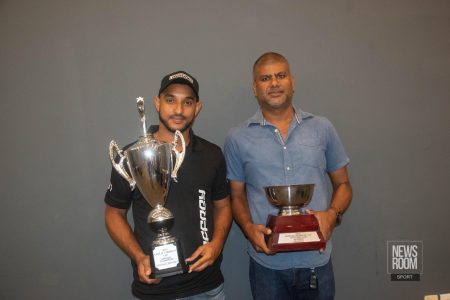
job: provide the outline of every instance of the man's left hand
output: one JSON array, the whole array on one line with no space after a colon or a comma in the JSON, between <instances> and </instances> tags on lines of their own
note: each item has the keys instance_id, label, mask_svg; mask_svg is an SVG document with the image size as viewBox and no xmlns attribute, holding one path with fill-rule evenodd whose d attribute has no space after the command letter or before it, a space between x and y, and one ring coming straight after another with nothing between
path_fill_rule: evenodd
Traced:
<instances>
[{"instance_id":1,"label":"man's left hand","mask_svg":"<svg viewBox=\"0 0 450 300\"><path fill-rule=\"evenodd\" d=\"M186 262L192 262L198 259L196 262L189 266L189 273L194 272L192 271L198 272L202 271L207 267L213 264L214 262L220 254L223 247L212 242L199 246L197 249L190 257L186 259Z\"/></svg>"},{"instance_id":2,"label":"man's left hand","mask_svg":"<svg viewBox=\"0 0 450 300\"><path fill-rule=\"evenodd\" d=\"M312 214L317 218L319 225L320 230L325 240L326 241L327 241L331 238L332 232L334 228L336 225L336 214L333 210L321 211L306 210L307 214ZM320 250L323 251L323 249Z\"/></svg>"}]
</instances>

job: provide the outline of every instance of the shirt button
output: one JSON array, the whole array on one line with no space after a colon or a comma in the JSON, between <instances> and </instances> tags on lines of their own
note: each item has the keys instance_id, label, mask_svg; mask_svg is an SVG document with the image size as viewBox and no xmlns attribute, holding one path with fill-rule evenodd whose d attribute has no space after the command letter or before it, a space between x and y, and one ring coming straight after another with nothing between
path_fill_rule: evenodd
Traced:
<instances>
[{"instance_id":1,"label":"shirt button","mask_svg":"<svg viewBox=\"0 0 450 300\"><path fill-rule=\"evenodd\" d=\"M273 131L277 133L278 131L278 129L276 129Z\"/></svg>"},{"instance_id":2,"label":"shirt button","mask_svg":"<svg viewBox=\"0 0 450 300\"><path fill-rule=\"evenodd\" d=\"M290 167L285 168L289 171L290 169Z\"/></svg>"},{"instance_id":3,"label":"shirt button","mask_svg":"<svg viewBox=\"0 0 450 300\"><path fill-rule=\"evenodd\" d=\"M288 148L285 146L282 148L286 150Z\"/></svg>"}]
</instances>

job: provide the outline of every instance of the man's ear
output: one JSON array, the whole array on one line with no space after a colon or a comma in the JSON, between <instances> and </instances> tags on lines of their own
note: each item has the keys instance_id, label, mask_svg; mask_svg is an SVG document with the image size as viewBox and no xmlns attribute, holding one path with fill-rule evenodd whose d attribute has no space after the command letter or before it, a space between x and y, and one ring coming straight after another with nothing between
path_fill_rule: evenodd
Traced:
<instances>
[{"instance_id":1,"label":"man's ear","mask_svg":"<svg viewBox=\"0 0 450 300\"><path fill-rule=\"evenodd\" d=\"M200 112L202 108L202 103L199 99L196 103L195 114L196 117Z\"/></svg>"},{"instance_id":2,"label":"man's ear","mask_svg":"<svg viewBox=\"0 0 450 300\"><path fill-rule=\"evenodd\" d=\"M253 92L255 97L256 97L256 93L257 95L256 90L256 83L254 80L252 87Z\"/></svg>"},{"instance_id":3,"label":"man's ear","mask_svg":"<svg viewBox=\"0 0 450 300\"><path fill-rule=\"evenodd\" d=\"M159 96L155 96L153 99L153 102L156 110L159 114L160 108L160 100Z\"/></svg>"},{"instance_id":4,"label":"man's ear","mask_svg":"<svg viewBox=\"0 0 450 300\"><path fill-rule=\"evenodd\" d=\"M292 85L293 93L295 93L295 78L292 74Z\"/></svg>"}]
</instances>

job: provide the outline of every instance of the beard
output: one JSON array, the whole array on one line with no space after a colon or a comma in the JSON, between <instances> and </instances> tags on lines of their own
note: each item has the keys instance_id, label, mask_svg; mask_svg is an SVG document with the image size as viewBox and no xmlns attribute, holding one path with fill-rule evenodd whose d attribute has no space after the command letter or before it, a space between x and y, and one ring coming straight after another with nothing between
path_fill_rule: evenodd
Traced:
<instances>
[{"instance_id":1,"label":"beard","mask_svg":"<svg viewBox=\"0 0 450 300\"><path fill-rule=\"evenodd\" d=\"M283 97L278 97L274 98L270 97L270 95L260 97L256 97L260 105L269 109L283 109L291 106L292 104L293 93L288 93L283 95L281 96Z\"/></svg>"},{"instance_id":2,"label":"beard","mask_svg":"<svg viewBox=\"0 0 450 300\"><path fill-rule=\"evenodd\" d=\"M189 122L188 122L180 129L175 129L169 125L168 121L163 119L159 113L158 116L160 121L164 126L164 127L172 133L174 133L178 130L182 133L183 133L187 130L191 128L193 124L195 119L193 119Z\"/></svg>"}]
</instances>

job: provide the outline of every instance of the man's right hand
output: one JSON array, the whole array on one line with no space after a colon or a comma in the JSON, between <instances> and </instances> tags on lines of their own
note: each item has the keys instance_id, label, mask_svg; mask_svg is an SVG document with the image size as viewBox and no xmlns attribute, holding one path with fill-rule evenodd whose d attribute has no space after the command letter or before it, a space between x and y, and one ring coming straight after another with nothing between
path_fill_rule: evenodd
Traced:
<instances>
[{"instance_id":1,"label":"man's right hand","mask_svg":"<svg viewBox=\"0 0 450 300\"><path fill-rule=\"evenodd\" d=\"M139 280L144 283L151 284L159 283L161 279L153 279L149 278L151 272L149 256L145 255L135 237L132 229L127 219L127 215L128 209L122 209L113 207L106 203L105 208L105 221L107 230L114 242L136 263L138 271Z\"/></svg>"},{"instance_id":2,"label":"man's right hand","mask_svg":"<svg viewBox=\"0 0 450 300\"><path fill-rule=\"evenodd\" d=\"M230 180L231 194L231 200L233 215L236 221L239 225L249 241L251 242L256 251L263 252L268 255L275 254L270 251L266 244L265 240L265 236L271 234L271 230L263 225L261 224L255 224L253 223L248 203L246 192L246 186L244 182Z\"/></svg>"},{"instance_id":3,"label":"man's right hand","mask_svg":"<svg viewBox=\"0 0 450 300\"><path fill-rule=\"evenodd\" d=\"M263 252L268 255L270 255L274 254L267 246L266 242L265 241L265 235L269 235L271 234L271 230L263 225L261 224L257 224L249 223L243 228L247 237L257 252Z\"/></svg>"},{"instance_id":4,"label":"man's right hand","mask_svg":"<svg viewBox=\"0 0 450 300\"><path fill-rule=\"evenodd\" d=\"M154 279L150 278L151 271L150 262L150 258L147 254L137 261L137 267L139 279L142 282L148 284L157 284L161 281L160 277L159 279Z\"/></svg>"}]
</instances>

